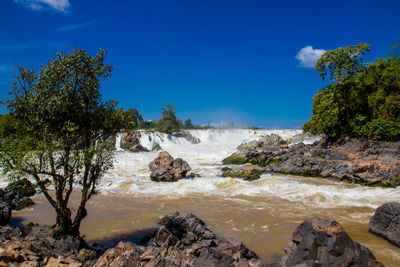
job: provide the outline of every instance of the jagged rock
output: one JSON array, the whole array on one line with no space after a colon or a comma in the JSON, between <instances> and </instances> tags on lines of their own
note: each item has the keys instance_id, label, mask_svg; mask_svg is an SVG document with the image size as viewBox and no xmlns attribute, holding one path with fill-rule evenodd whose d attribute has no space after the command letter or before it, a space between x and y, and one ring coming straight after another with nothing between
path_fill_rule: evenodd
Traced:
<instances>
[{"instance_id":1,"label":"jagged rock","mask_svg":"<svg viewBox=\"0 0 400 267\"><path fill-rule=\"evenodd\" d=\"M19 210L24 208L35 204L30 197L34 195L36 191L34 186L28 179L24 178L19 180L14 181L7 185L4 191L2 190L0 194L0 198L9 203L12 209Z\"/></svg>"},{"instance_id":2,"label":"jagged rock","mask_svg":"<svg viewBox=\"0 0 400 267\"><path fill-rule=\"evenodd\" d=\"M223 172L221 176L223 177L240 178L249 181L258 180L263 172L263 168L250 164L244 164L246 165L242 165L238 168L232 167L234 168L225 167L221 169Z\"/></svg>"},{"instance_id":3,"label":"jagged rock","mask_svg":"<svg viewBox=\"0 0 400 267\"><path fill-rule=\"evenodd\" d=\"M10 223L11 217L11 212L12 208L9 202L3 198L4 199L0 199L0 226L4 226Z\"/></svg>"},{"instance_id":4,"label":"jagged rock","mask_svg":"<svg viewBox=\"0 0 400 267\"><path fill-rule=\"evenodd\" d=\"M246 156L249 151L256 149L262 148L266 146L273 146L286 144L286 142L279 135L275 134L271 134L263 137L259 140L251 141L247 143L242 144L237 147L237 152L235 153L239 156Z\"/></svg>"},{"instance_id":5,"label":"jagged rock","mask_svg":"<svg viewBox=\"0 0 400 267\"><path fill-rule=\"evenodd\" d=\"M136 247L133 243L129 242L120 242L116 247L108 249L96 262L92 267L118 267L122 266L127 267L134 267L141 266L140 261L140 255L144 252L140 248Z\"/></svg>"},{"instance_id":6,"label":"jagged rock","mask_svg":"<svg viewBox=\"0 0 400 267\"><path fill-rule=\"evenodd\" d=\"M31 224L25 227L19 228L6 226L0 228L1 239L0 258L0 267L3 263L9 266L40 266L86 266L91 264L97 259L97 253L89 248L82 239L70 236L57 240L53 238L55 230L47 226L40 226Z\"/></svg>"},{"instance_id":7,"label":"jagged rock","mask_svg":"<svg viewBox=\"0 0 400 267\"><path fill-rule=\"evenodd\" d=\"M182 178L186 177L187 173L192 170L188 163L180 158L174 159L168 152L164 151L163 152L159 152L158 157L149 164L149 167L152 172L150 176L153 181L162 182L169 182L176 181Z\"/></svg>"},{"instance_id":8,"label":"jagged rock","mask_svg":"<svg viewBox=\"0 0 400 267\"><path fill-rule=\"evenodd\" d=\"M141 133L137 131L130 131L128 132L123 134L122 138L121 139L121 143L120 145L122 149L128 150L132 152L139 152L143 151L144 152L148 152L149 150L141 145L140 142Z\"/></svg>"},{"instance_id":9,"label":"jagged rock","mask_svg":"<svg viewBox=\"0 0 400 267\"><path fill-rule=\"evenodd\" d=\"M153 143L152 150L153 151L158 151L162 149L160 145L157 143Z\"/></svg>"},{"instance_id":10,"label":"jagged rock","mask_svg":"<svg viewBox=\"0 0 400 267\"><path fill-rule=\"evenodd\" d=\"M383 237L392 243L399 247L400 247L400 203L394 202L389 202L391 203L386 203L378 207L374 214L371 218L369 224L369 230L373 233Z\"/></svg>"},{"instance_id":11,"label":"jagged rock","mask_svg":"<svg viewBox=\"0 0 400 267\"><path fill-rule=\"evenodd\" d=\"M197 144L200 143L200 139L193 136L189 131L182 130L176 133L173 133L170 135L169 136L179 137L183 137L184 138L188 141L193 144Z\"/></svg>"},{"instance_id":12,"label":"jagged rock","mask_svg":"<svg viewBox=\"0 0 400 267\"><path fill-rule=\"evenodd\" d=\"M144 262L148 261L148 266L266 266L257 256L254 252L249 249L240 242L232 238L222 239L217 238L215 233L209 229L203 221L191 213L182 213L176 212L175 214L167 216L161 219L161 226L153 238L149 242L145 251L141 256L141 260Z\"/></svg>"},{"instance_id":13,"label":"jagged rock","mask_svg":"<svg viewBox=\"0 0 400 267\"><path fill-rule=\"evenodd\" d=\"M285 254L282 259L282 266L370 266L383 266L374 256L369 249L352 240L347 234L339 223L333 220L324 218L314 217L306 220L297 227L288 245L285 249Z\"/></svg>"}]
</instances>

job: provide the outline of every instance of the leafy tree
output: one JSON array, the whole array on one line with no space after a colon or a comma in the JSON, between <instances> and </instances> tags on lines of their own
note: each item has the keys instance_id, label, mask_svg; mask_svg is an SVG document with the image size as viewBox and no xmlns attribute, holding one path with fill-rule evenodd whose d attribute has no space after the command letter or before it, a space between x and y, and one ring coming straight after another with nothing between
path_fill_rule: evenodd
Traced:
<instances>
[{"instance_id":1,"label":"leafy tree","mask_svg":"<svg viewBox=\"0 0 400 267\"><path fill-rule=\"evenodd\" d=\"M182 129L183 127L182 121L177 118L175 114L175 105L167 104L166 107L162 107L161 110L162 110L161 117L157 121L155 125L157 131L163 132L166 133L171 133L176 132Z\"/></svg>"},{"instance_id":2,"label":"leafy tree","mask_svg":"<svg viewBox=\"0 0 400 267\"><path fill-rule=\"evenodd\" d=\"M190 118L188 118L184 123L184 128L187 129L194 129L195 127L192 122Z\"/></svg>"},{"instance_id":3,"label":"leafy tree","mask_svg":"<svg viewBox=\"0 0 400 267\"><path fill-rule=\"evenodd\" d=\"M324 79L329 75L331 84L318 92L314 98L313 107L313 114L310 121L303 126L304 130L313 134L324 134L340 139L343 135L370 138L379 138L389 140L400 140L400 58L396 55L386 58L380 58L370 64L363 64L362 56L369 51L369 47L366 43L330 51L322 55L316 66L317 73Z\"/></svg>"},{"instance_id":4,"label":"leafy tree","mask_svg":"<svg viewBox=\"0 0 400 267\"><path fill-rule=\"evenodd\" d=\"M10 97L6 103L11 116L18 120L23 129L23 133L18 132L4 137L0 148L0 162L2 170L11 178L18 179L25 176L29 176L34 179L44 195L54 209L57 215L56 224L59 235L79 235L80 222L87 216L86 203L96 191L96 185L105 172L112 167L113 159L113 153L107 145L106 140L123 129L128 120L126 114L120 110L115 110L116 102L112 101L103 102L99 90L103 81L111 76L112 66L105 63L106 51L100 50L93 58L85 50L76 48L69 54L62 52L42 66L37 74L33 69L18 67L19 73L12 85ZM71 195L74 190L80 190L80 199L74 218L68 204ZM47 185L50 179L51 185Z\"/></svg>"},{"instance_id":5,"label":"leafy tree","mask_svg":"<svg viewBox=\"0 0 400 267\"><path fill-rule=\"evenodd\" d=\"M134 127L137 128L139 124L139 123L143 121L143 117L142 116L138 111L136 108L130 108L126 111L129 116L131 120L134 124Z\"/></svg>"}]
</instances>

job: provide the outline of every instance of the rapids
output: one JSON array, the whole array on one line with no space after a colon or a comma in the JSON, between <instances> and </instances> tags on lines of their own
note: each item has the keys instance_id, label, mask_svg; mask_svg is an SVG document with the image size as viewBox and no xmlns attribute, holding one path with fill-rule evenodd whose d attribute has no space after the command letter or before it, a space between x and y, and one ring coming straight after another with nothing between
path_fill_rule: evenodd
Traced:
<instances>
[{"instance_id":1,"label":"rapids","mask_svg":"<svg viewBox=\"0 0 400 267\"><path fill-rule=\"evenodd\" d=\"M259 180L250 182L237 179L219 177L222 159L234 152L241 143L257 139L266 134L275 133L280 135L285 139L301 132L300 130L194 130L190 133L200 140L200 144L192 144L182 137L173 137L159 133L141 132L141 144L151 150L154 142L159 143L163 150L168 151L174 158L180 157L187 161L195 173L200 174L201 178L185 179L172 183L158 183L150 181L148 165L156 156L158 152L146 152L134 153L123 151L120 146L121 134L117 138L114 167L101 181L98 186L99 192L88 204L89 216L84 220L81 230L89 240L107 240L114 237L125 238L134 232L156 227L157 218L178 210L192 212L204 220L219 234L223 236L231 235L242 241L266 260L270 261L282 254L283 250L296 226L308 216L323 216L335 219L342 224L352 238L371 249L376 257L387 266L400 265L400 249L368 232L368 221L377 207L386 202L399 200L400 189L372 188L326 179L269 174L263 174ZM32 208L13 213L16 219L24 222L53 223L55 216L50 206L42 196L35 196L34 201L38 203ZM78 196L74 195L72 201L76 203ZM315 140L304 140L306 144Z\"/></svg>"}]
</instances>

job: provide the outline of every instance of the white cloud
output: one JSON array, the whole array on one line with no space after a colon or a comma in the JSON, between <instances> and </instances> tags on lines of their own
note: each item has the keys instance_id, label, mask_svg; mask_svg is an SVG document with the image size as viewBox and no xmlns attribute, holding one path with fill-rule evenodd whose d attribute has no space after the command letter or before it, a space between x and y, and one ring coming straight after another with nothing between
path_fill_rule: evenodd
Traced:
<instances>
[{"instance_id":1,"label":"white cloud","mask_svg":"<svg viewBox=\"0 0 400 267\"><path fill-rule=\"evenodd\" d=\"M303 48L297 53L296 58L296 59L300 60L300 66L307 68L314 68L317 61L326 50L322 49L313 49L313 47L309 45Z\"/></svg>"},{"instance_id":2,"label":"white cloud","mask_svg":"<svg viewBox=\"0 0 400 267\"><path fill-rule=\"evenodd\" d=\"M69 0L14 0L15 3L20 3L29 8L33 10L42 10L47 8L51 8L62 12L67 13L70 6L70 4Z\"/></svg>"}]
</instances>

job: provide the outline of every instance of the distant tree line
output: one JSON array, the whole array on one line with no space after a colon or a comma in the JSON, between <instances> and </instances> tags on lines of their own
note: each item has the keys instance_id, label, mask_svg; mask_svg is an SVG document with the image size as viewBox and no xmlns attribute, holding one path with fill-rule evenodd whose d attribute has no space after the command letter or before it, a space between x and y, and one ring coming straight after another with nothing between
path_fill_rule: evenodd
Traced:
<instances>
[{"instance_id":1,"label":"distant tree line","mask_svg":"<svg viewBox=\"0 0 400 267\"><path fill-rule=\"evenodd\" d=\"M198 129L210 129L215 128L209 125L203 125L193 124L190 118L189 118L183 122L175 115L176 106L171 104L166 104L166 107L161 107L161 114L158 120L154 121L148 120L144 120L142 115L138 111L136 108L130 108L127 110L125 112L129 118L129 124L128 128L138 130L153 130L165 133L170 133L177 132L181 130Z\"/></svg>"},{"instance_id":2,"label":"distant tree line","mask_svg":"<svg viewBox=\"0 0 400 267\"><path fill-rule=\"evenodd\" d=\"M317 92L313 99L312 119L303 126L303 130L312 134L323 134L338 139L346 136L364 138L376 138L396 141L400 140L400 59L396 52L389 57L376 59L374 62L363 64L363 56L370 51L370 46L364 43L325 52L317 62L316 67L317 73L323 80L329 76L330 84Z\"/></svg>"}]
</instances>

